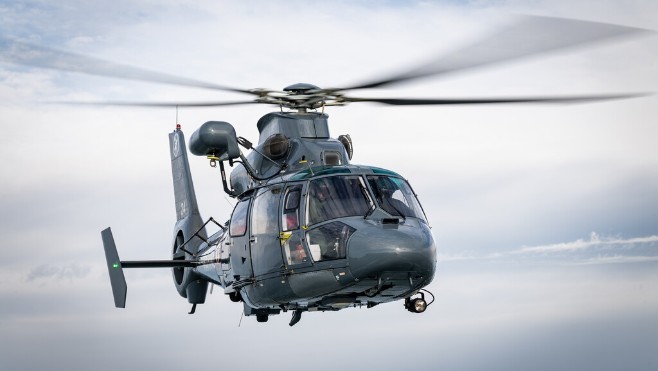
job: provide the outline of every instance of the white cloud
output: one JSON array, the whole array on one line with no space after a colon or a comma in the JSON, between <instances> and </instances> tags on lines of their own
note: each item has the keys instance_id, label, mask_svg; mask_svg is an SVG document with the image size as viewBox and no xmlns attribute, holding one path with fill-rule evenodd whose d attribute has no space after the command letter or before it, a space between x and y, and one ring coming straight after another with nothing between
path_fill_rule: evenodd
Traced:
<instances>
[{"instance_id":1,"label":"white cloud","mask_svg":"<svg viewBox=\"0 0 658 371\"><path fill-rule=\"evenodd\" d=\"M614 249L630 249L648 244L655 244L658 240L658 236L654 235L645 237L628 238L626 239L615 237L601 237L597 232L592 232L588 240L580 239L575 241L539 246L524 247L512 253L518 254L531 253L539 253L562 252L576 251L595 248Z\"/></svg>"},{"instance_id":2,"label":"white cloud","mask_svg":"<svg viewBox=\"0 0 658 371\"><path fill-rule=\"evenodd\" d=\"M658 262L658 256L631 256L615 255L613 256L607 256L592 258L584 261L580 264L588 265L609 264L616 264L637 263L641 263Z\"/></svg>"},{"instance_id":3,"label":"white cloud","mask_svg":"<svg viewBox=\"0 0 658 371\"><path fill-rule=\"evenodd\" d=\"M63 266L50 264L43 264L31 269L26 276L26 281L29 282L43 280L63 280L84 279L90 272L90 267L76 264L68 264Z\"/></svg>"},{"instance_id":4,"label":"white cloud","mask_svg":"<svg viewBox=\"0 0 658 371\"><path fill-rule=\"evenodd\" d=\"M586 265L609 264L638 263L648 263L658 261L658 236L654 235L643 237L626 238L602 236L593 231L588 239L579 239L572 241L536 246L527 246L514 250L500 251L487 254L480 253L460 254L439 253L439 262L449 264L453 262L484 261L507 263L520 261L531 264L553 264L557 261L562 264L579 264Z\"/></svg>"}]
</instances>

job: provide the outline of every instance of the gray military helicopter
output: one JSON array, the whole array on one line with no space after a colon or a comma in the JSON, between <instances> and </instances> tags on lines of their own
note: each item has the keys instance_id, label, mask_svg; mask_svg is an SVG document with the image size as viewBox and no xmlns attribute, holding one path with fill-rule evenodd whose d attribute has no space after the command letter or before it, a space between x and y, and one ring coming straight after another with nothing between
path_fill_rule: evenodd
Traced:
<instances>
[{"instance_id":1,"label":"gray military helicopter","mask_svg":"<svg viewBox=\"0 0 658 371\"><path fill-rule=\"evenodd\" d=\"M347 96L344 92L388 86L419 79L439 76L641 32L640 29L600 23L545 17L523 16L478 42L400 73L341 88L322 88L306 83L293 84L280 91L260 89L240 89L193 80L18 42L11 42L12 53L2 59L13 63L128 79L212 89L250 95L254 99L228 102L157 103L105 102L97 104L157 107L186 107L266 104L280 107L280 111L266 114L256 123L261 137L256 145L237 135L233 125L222 121L207 121L192 134L189 143L190 153L208 158L211 167L219 167L224 192L238 201L228 222L222 223L210 218L204 222L200 214L190 171L184 134L178 125L169 137L177 222L173 230L170 260L120 261L110 227L101 232L116 307L125 308L127 288L123 268L171 268L176 290L192 304L191 314L205 301L209 285L219 285L232 302L242 303L245 316L256 316L257 322L266 322L271 315L292 311L291 327L299 321L303 312L334 311L350 307L372 307L378 304L402 300L407 311L421 314L435 299L425 288L434 279L437 258L436 247L426 215L411 185L398 173L382 168L352 164L353 144L348 134L331 137L325 108L359 102L368 102L392 105L430 105L583 102L635 97L641 94L465 99L368 98ZM233 168L228 182L225 169L226 164ZM216 225L217 232L209 235L208 225ZM250 151L245 157L239 147Z\"/></svg>"}]
</instances>

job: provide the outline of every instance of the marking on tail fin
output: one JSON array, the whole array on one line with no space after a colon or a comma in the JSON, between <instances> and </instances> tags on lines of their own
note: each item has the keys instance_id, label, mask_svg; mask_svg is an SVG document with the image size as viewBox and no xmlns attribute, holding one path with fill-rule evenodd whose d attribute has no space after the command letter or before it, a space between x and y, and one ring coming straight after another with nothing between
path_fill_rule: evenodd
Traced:
<instances>
[{"instance_id":1,"label":"marking on tail fin","mask_svg":"<svg viewBox=\"0 0 658 371\"><path fill-rule=\"evenodd\" d=\"M182 219L183 217L188 215L187 204L187 202L186 201L182 201L180 204L180 214L178 218L178 219Z\"/></svg>"},{"instance_id":2,"label":"marking on tail fin","mask_svg":"<svg viewBox=\"0 0 658 371\"><path fill-rule=\"evenodd\" d=\"M179 136L177 135L175 135L173 139L172 149L173 157L178 157L179 153L180 153Z\"/></svg>"}]
</instances>

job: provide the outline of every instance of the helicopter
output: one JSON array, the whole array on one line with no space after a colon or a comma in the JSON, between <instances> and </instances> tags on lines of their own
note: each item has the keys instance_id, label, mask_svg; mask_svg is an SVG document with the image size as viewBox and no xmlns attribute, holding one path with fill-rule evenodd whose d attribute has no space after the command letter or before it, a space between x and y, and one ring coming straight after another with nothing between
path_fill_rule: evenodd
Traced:
<instances>
[{"instance_id":1,"label":"helicopter","mask_svg":"<svg viewBox=\"0 0 658 371\"><path fill-rule=\"evenodd\" d=\"M440 99L436 98L372 98L349 96L345 92L384 87L432 77L437 77L568 48L645 32L641 29L579 20L533 16L523 16L481 40L456 51L398 73L339 88L323 88L307 83L292 84L282 90L242 89L179 77L19 42L11 42L13 52L1 58L9 62L88 74L209 89L248 95L253 99L234 101L177 103L165 102L103 102L90 104L157 107L188 107L263 104L279 107L279 111L268 113L258 120L259 139L257 145L238 135L233 125L224 121L208 121L195 130L189 140L189 153L206 158L212 168L218 168L224 193L237 200L230 219L223 223L201 217L192 179L185 137L180 125L168 134L176 216L168 260L125 261L120 259L111 229L105 229L101 233L115 306L125 308L127 288L123 268L170 268L177 292L192 305L190 315L205 301L210 286L220 286L231 301L242 305L244 316L255 316L258 322L267 322L270 316L291 311L290 327L297 324L304 312L336 311L354 307L370 308L383 303L402 301L409 312L423 314L435 298L426 288L433 280L437 269L437 248L428 219L410 182L397 172L382 168L351 163L354 147L349 133L332 137L325 109L355 103L374 103L401 106L524 103L574 103L638 97L644 94L609 94L578 96ZM219 229L214 233L208 233L210 225ZM229 178L226 174L226 166L233 168ZM240 147L251 152L244 155Z\"/></svg>"}]
</instances>

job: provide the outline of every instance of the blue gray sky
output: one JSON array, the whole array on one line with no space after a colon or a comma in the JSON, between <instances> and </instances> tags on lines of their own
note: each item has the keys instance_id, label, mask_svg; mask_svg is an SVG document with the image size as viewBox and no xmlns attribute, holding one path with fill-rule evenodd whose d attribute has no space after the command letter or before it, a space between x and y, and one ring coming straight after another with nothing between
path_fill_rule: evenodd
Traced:
<instances>
[{"instance_id":1,"label":"blue gray sky","mask_svg":"<svg viewBox=\"0 0 658 371\"><path fill-rule=\"evenodd\" d=\"M492 107L388 107L366 104L328 109L333 137L349 132L356 146L353 162L389 168L405 176L416 190L429 218L439 250L438 273L429 288L437 299L422 316L406 312L400 303L328 313L309 313L292 329L287 314L263 324L241 316L242 308L215 291L193 316L176 292L169 271L129 271L127 309L114 309L99 232L111 225L122 259L167 259L175 215L166 136L177 122L175 110L68 106L44 103L65 100L230 100L243 98L232 94L88 76L0 63L0 175L0 247L0 369L16 370L261 369L393 369L409 368L467 370L650 370L658 367L658 182L658 96L576 105L508 105ZM658 3L649 0L603 1L271 1L0 1L0 36L229 86L279 89L296 82L338 87L391 72L449 51L484 35L513 14L531 14L583 19L658 30ZM422 97L461 97L648 92L658 91L658 35L645 36L367 93L362 95ZM256 120L270 110L260 106L179 110L179 121L188 136L204 121L223 120L232 123L240 136L257 140ZM233 206L222 193L219 175L201 158L190 159L202 215L226 221Z\"/></svg>"}]
</instances>

